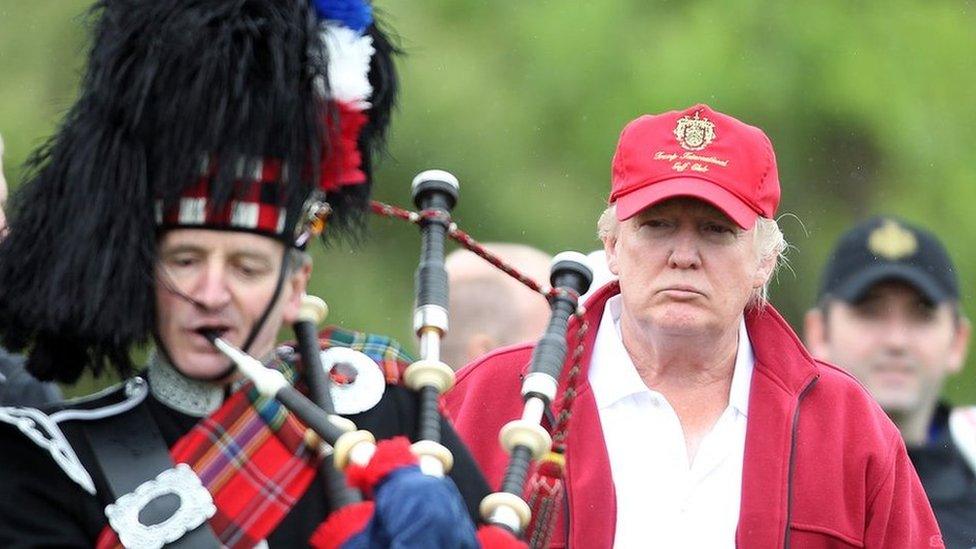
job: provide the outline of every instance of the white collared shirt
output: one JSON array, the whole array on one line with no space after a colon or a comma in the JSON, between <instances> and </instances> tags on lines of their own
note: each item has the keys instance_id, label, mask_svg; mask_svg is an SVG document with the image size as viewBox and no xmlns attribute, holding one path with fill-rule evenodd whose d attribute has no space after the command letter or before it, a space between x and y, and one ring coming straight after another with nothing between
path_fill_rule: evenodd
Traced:
<instances>
[{"instance_id":1,"label":"white collared shirt","mask_svg":"<svg viewBox=\"0 0 976 549\"><path fill-rule=\"evenodd\" d=\"M644 384L623 344L620 329L621 299L619 295L608 299L597 335L588 378L594 394L609 457L616 495L616 526L614 547L618 549L641 548L734 548L740 505L742 471L750 386L754 364L754 356L743 319L740 325L738 345L727 407L700 444L693 462L689 465L684 435L677 415L665 397Z\"/></svg>"}]
</instances>

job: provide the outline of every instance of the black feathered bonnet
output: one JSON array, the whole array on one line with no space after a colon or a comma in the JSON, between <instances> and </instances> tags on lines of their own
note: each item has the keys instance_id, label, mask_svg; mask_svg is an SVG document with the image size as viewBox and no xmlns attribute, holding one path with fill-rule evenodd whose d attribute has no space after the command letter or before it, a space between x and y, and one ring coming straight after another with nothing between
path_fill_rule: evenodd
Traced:
<instances>
[{"instance_id":1,"label":"black feathered bonnet","mask_svg":"<svg viewBox=\"0 0 976 549\"><path fill-rule=\"evenodd\" d=\"M0 328L3 344L14 351L30 350L28 367L38 378L72 382L88 367L97 374L110 364L123 376L131 372L130 349L150 339L155 321L153 281L157 231L179 226L223 228L259 233L293 244L306 219L303 213L314 199L327 201L331 209L329 236L356 229L365 217L369 190L370 158L382 142L396 94L392 45L372 21L371 6L360 0L100 0L93 9L93 42L78 98L56 133L28 159L26 180L11 200L10 232L0 244Z\"/></svg>"}]
</instances>

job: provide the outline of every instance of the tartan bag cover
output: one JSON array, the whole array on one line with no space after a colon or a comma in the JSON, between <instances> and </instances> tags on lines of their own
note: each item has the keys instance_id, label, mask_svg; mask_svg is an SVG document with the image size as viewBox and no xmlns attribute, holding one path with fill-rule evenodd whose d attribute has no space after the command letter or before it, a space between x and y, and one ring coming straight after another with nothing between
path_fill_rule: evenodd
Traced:
<instances>
[{"instance_id":1,"label":"tartan bag cover","mask_svg":"<svg viewBox=\"0 0 976 549\"><path fill-rule=\"evenodd\" d=\"M213 497L218 512L208 521L216 536L226 548L250 549L267 537L301 497L315 476L320 457L305 438L307 428L275 400L261 396L250 382L230 397L217 411L200 421L169 450L174 463L186 463L194 470ZM399 383L401 373L411 359L397 342L387 337L328 327L319 334L321 348L348 347L367 355L378 364L389 384ZM107 525L97 540L98 549L121 547L117 534ZM296 365L277 359L274 364L293 382L296 375Z\"/></svg>"}]
</instances>

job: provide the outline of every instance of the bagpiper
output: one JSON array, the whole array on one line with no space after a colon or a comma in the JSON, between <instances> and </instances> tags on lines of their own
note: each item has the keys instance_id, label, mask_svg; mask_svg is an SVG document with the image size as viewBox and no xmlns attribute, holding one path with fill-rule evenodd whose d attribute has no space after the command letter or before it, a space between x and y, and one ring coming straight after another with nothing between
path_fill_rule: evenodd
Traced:
<instances>
[{"instance_id":1,"label":"bagpiper","mask_svg":"<svg viewBox=\"0 0 976 549\"><path fill-rule=\"evenodd\" d=\"M94 7L93 43L78 98L55 135L30 158L27 179L14 198L8 237L0 245L0 334L8 349L29 352L28 369L39 378L71 384L83 374L113 370L124 381L101 393L45 409L0 407L0 542L1 546L194 547L337 547L347 539L387 545L390 525L408 525L400 532L411 546L473 547L476 506L489 488L451 427L442 417L441 441L453 454L452 482L424 480L403 445L376 446L348 479L324 479L339 451L231 362L215 342L255 358L297 394L312 394L311 356L302 357L295 346L276 346L279 329L300 320L312 266L304 247L319 236L332 239L358 231L366 214L374 153L382 143L396 96L395 49L373 19L371 5L360 0L100 0ZM379 440L416 435L418 398L398 381L410 358L394 341L378 336L329 328L318 335L316 360L331 368L322 418L342 432L351 424ZM328 496L329 484L362 489L361 497L376 497L375 514L351 513L337 526L325 527L342 504ZM380 502L384 489L393 497L426 496L411 515L400 505ZM133 356L148 348L144 369L136 368ZM382 482L394 477L408 481L397 491ZM429 520L451 528L425 528Z\"/></svg>"}]
</instances>

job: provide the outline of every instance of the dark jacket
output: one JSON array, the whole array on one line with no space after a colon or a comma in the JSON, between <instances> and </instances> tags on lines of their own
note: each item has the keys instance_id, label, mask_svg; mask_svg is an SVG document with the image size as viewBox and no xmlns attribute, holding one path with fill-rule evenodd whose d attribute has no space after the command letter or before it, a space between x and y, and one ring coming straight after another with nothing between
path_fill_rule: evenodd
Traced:
<instances>
[{"instance_id":1,"label":"dark jacket","mask_svg":"<svg viewBox=\"0 0 976 549\"><path fill-rule=\"evenodd\" d=\"M0 421L0 514L0 547L92 547L108 523L103 508L112 501L104 496L106 483L91 448L88 421L66 420L58 424L98 490L98 495L91 495L69 477L55 462L49 453L27 438L13 425ZM348 416L360 429L370 430L378 440L403 435L416 439L419 399L416 393L390 381L388 376L388 383L380 402L367 411ZM307 547L312 533L331 511L323 484L317 472L309 487L267 538L270 547ZM473 518L477 515L477 506L488 491L485 480L447 420L442 420L442 442L454 455L454 465L450 474L461 493ZM146 409L170 448L202 419L176 411L149 394L140 406ZM49 410L102 408L124 398L120 389L94 400L63 403ZM359 338L379 356L390 354L384 349L378 349L374 339Z\"/></svg>"},{"instance_id":2,"label":"dark jacket","mask_svg":"<svg viewBox=\"0 0 976 549\"><path fill-rule=\"evenodd\" d=\"M947 549L968 549L976 547L976 461L970 462L975 456L967 455L976 449L976 408L957 408L952 410L942 403L937 409L932 425L930 440L923 446L908 448L908 453L917 471L939 524ZM950 416L955 428L950 429Z\"/></svg>"}]
</instances>

